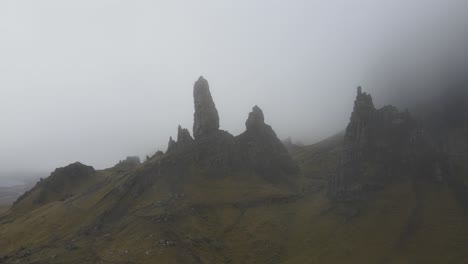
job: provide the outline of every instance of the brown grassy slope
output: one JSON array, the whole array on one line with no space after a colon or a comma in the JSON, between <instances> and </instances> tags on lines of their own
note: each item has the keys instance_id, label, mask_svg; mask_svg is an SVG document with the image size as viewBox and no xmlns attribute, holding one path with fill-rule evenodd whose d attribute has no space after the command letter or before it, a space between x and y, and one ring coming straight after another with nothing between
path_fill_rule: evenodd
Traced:
<instances>
[{"instance_id":1,"label":"brown grassy slope","mask_svg":"<svg viewBox=\"0 0 468 264\"><path fill-rule=\"evenodd\" d=\"M0 206L0 215L1 215L9 209L9 206Z\"/></svg>"},{"instance_id":2,"label":"brown grassy slope","mask_svg":"<svg viewBox=\"0 0 468 264\"><path fill-rule=\"evenodd\" d=\"M391 263L462 263L467 257L464 252L468 232L462 213L447 190L433 185L423 186L426 190L422 195L423 203L419 205L410 183L403 183L387 189L361 208L362 212L356 217L345 220L333 211L323 193L309 193L298 199L259 200L251 201L246 200L244 204L215 203L195 206L188 201L172 201L170 212L157 208L141 208L129 213L116 224L101 231L80 235L80 227L86 226L87 218L81 218L76 210L67 210L63 206L55 205L43 209L41 213L33 213L34 217L22 220L22 225L18 230L10 229L8 233L25 234L34 234L33 225L42 225L41 231L22 241L35 253L28 260L32 262L56 255L57 262L101 261L105 263L117 263L120 259L134 263L151 263L156 257L164 263L240 263ZM57 218L45 224L40 222L50 213L54 213ZM63 223L60 219L66 215L70 222ZM168 215L169 221L157 217L161 215ZM37 248L45 239L47 247Z\"/></svg>"},{"instance_id":3,"label":"brown grassy slope","mask_svg":"<svg viewBox=\"0 0 468 264\"><path fill-rule=\"evenodd\" d=\"M466 212L448 185L431 182L398 182L373 195L368 201L358 204L331 204L325 195L324 184L336 161L341 136L313 146L296 149L293 155L302 167L303 177L296 178L299 189L272 183L250 172L228 175L205 175L203 168L191 167L189 175L174 183L174 175L158 175L152 161L130 173L116 175L106 174L101 182L66 200L54 202L15 218L9 216L0 218L0 255L12 256L5 263L14 263L17 259L24 263L156 263L262 263L468 263L468 229ZM145 179L145 184L126 186L131 178L138 179L137 184Z\"/></svg>"}]
</instances>

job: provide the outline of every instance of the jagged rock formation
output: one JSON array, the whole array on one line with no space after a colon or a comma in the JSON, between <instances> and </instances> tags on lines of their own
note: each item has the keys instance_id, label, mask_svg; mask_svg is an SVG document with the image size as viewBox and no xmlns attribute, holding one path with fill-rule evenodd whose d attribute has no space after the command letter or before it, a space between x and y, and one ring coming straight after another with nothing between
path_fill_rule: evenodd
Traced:
<instances>
[{"instance_id":1,"label":"jagged rock formation","mask_svg":"<svg viewBox=\"0 0 468 264\"><path fill-rule=\"evenodd\" d=\"M251 169L272 179L281 175L290 174L295 173L297 169L289 153L270 126L265 124L263 111L258 106L254 106L246 122L246 131L240 135L236 137L225 131L219 130L219 119L217 110L209 89L208 82L201 76L194 85L194 101L195 111L194 118L194 133L195 139L193 139L187 129L183 129L179 126L178 130L177 143L171 138L169 141L168 149L166 153L171 155L178 154L192 155L197 164L201 165L208 168L208 174L219 174L244 169Z\"/></svg>"},{"instance_id":2,"label":"jagged rock formation","mask_svg":"<svg viewBox=\"0 0 468 264\"><path fill-rule=\"evenodd\" d=\"M264 122L264 115L262 110L258 106L254 106L248 117L246 124L246 130L243 134L239 135L238 140L240 147L241 154L245 163L249 164L259 172L266 175L275 176L280 172L287 172L291 173L295 172L296 168L285 146L279 139L271 127Z\"/></svg>"},{"instance_id":3,"label":"jagged rock formation","mask_svg":"<svg viewBox=\"0 0 468 264\"><path fill-rule=\"evenodd\" d=\"M185 146L189 145L193 143L193 139L188 129L182 128L179 124L178 129L177 144L182 147Z\"/></svg>"},{"instance_id":4,"label":"jagged rock formation","mask_svg":"<svg viewBox=\"0 0 468 264\"><path fill-rule=\"evenodd\" d=\"M167 150L166 153L171 153L177 150L182 150L186 149L191 146L194 141L194 140L191 136L189 130L182 128L179 124L178 129L177 141L175 141L170 137Z\"/></svg>"},{"instance_id":5,"label":"jagged rock formation","mask_svg":"<svg viewBox=\"0 0 468 264\"><path fill-rule=\"evenodd\" d=\"M61 193L49 196L44 204L33 204L43 189L41 185L6 213L0 213L0 263L87 263L92 262L115 263L154 263L156 258L161 263L308 263L312 259L320 263L369 263L406 261L410 263L445 263L448 255L456 263L466 263L466 239L468 232L466 222L468 198L465 184L467 172L466 133L455 142L460 147L460 152L450 152L459 159L455 166L460 181L442 185L403 181L387 186L385 192L376 193L364 206L349 203L331 205L324 197L324 179L335 166L342 149L344 134L310 146L297 148L292 154L303 170L298 176L288 172L292 164L271 127L266 124L261 109L255 106L246 123L246 131L236 138L223 130L216 130L197 138L186 147L179 148L179 142L189 142L186 131L180 128L174 150L167 153L158 152L149 160L133 169L121 173L113 168L95 172L80 166L78 170L62 171L53 177L68 179L68 174L83 170L85 176L70 184L60 184ZM426 131L407 113L388 107L378 110L373 107L371 97L359 91L354 113L346 134L346 152L338 169L339 173L330 184L333 193L339 197L351 199L360 192L348 192L356 186L368 186L385 183L385 178L404 177L408 174L431 174L431 166L424 167L430 162L423 162L432 148ZM444 178L444 166L440 165L435 173ZM355 209L340 211L351 207L364 208L360 214ZM342 224L352 218L352 224ZM344 159L357 163L343 163Z\"/></svg>"},{"instance_id":6,"label":"jagged rock formation","mask_svg":"<svg viewBox=\"0 0 468 264\"><path fill-rule=\"evenodd\" d=\"M167 147L166 153L168 153L173 152L176 148L176 144L177 146L176 140L175 142L171 136L169 139L168 145L168 149Z\"/></svg>"},{"instance_id":7,"label":"jagged rock formation","mask_svg":"<svg viewBox=\"0 0 468 264\"><path fill-rule=\"evenodd\" d=\"M219 129L219 119L218 112L215 105L210 92L209 87L207 80L200 76L198 80L195 82L193 94L194 98L194 105L195 109L194 118L193 132L195 139L196 139L209 134Z\"/></svg>"},{"instance_id":8,"label":"jagged rock formation","mask_svg":"<svg viewBox=\"0 0 468 264\"><path fill-rule=\"evenodd\" d=\"M245 132L236 137L225 131L217 129L217 125L208 130L202 129L198 137L193 140L187 130L179 127L178 131L177 142L170 138L167 152L158 159L152 159L144 164L141 169L129 177L112 190L112 199L123 200L129 197L133 200L152 189L169 186L172 193L188 193L195 189L202 181L203 185L214 186L225 181L254 182L262 182L269 186L275 186L286 191L296 190L297 168L290 155L271 127L264 122L264 116L262 110L256 106L247 119ZM125 216L126 207L122 203L118 203L106 212L98 222L107 224ZM209 109L214 106L212 99L199 101L195 95L195 109ZM219 192L215 186L212 190L209 186L203 193L191 194L201 196ZM241 192L235 190L231 195L238 196ZM258 186L249 184L247 188L257 188ZM198 83L193 94L197 94ZM203 78L201 82L207 82Z\"/></svg>"},{"instance_id":9,"label":"jagged rock formation","mask_svg":"<svg viewBox=\"0 0 468 264\"><path fill-rule=\"evenodd\" d=\"M205 182L209 184L238 177L239 181L257 181L293 189L298 186L293 182L297 175L297 169L290 155L271 127L264 122L264 116L262 110L255 106L246 123L246 132L236 137L225 131L218 129L218 118L211 95L208 100L197 100L200 89L207 88L201 93L209 96L209 91L207 86L196 84L194 90L195 98L195 131L200 128L198 136L192 139L188 131L179 127L178 131L177 142L170 138L167 152L157 159L152 159L144 164L141 169L121 183L112 192L112 199L127 197L134 199L145 193L151 188L157 188L165 185L170 186L172 192L188 192L193 188L190 183ZM122 212L126 210L125 205L117 204L102 216L101 223L112 221L124 216ZM216 126L204 121L204 114L214 112L216 112ZM159 181L167 181L162 186L155 183ZM206 80L201 79L196 83L201 82L207 84ZM216 192L220 190L209 190L208 193ZM210 108L214 111L205 111ZM198 109L202 114L198 115Z\"/></svg>"},{"instance_id":10,"label":"jagged rock formation","mask_svg":"<svg viewBox=\"0 0 468 264\"><path fill-rule=\"evenodd\" d=\"M380 109L376 109L373 103L371 95L362 92L361 87L358 87L352 115L345 134L343 152L335 175L331 177L329 184L329 194L336 199L348 200L359 199L369 191L378 189L398 177L415 176L415 171L426 171L423 167L432 167L431 163L438 159L436 149L424 135L422 127L411 116L408 111L400 112L393 106L386 106ZM428 170L437 171L432 168Z\"/></svg>"}]
</instances>

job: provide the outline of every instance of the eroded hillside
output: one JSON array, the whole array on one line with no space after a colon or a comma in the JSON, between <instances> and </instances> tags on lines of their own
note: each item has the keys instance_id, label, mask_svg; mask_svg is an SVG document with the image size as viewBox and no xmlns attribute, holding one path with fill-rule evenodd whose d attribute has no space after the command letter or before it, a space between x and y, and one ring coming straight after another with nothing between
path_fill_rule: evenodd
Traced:
<instances>
[{"instance_id":1,"label":"eroded hillside","mask_svg":"<svg viewBox=\"0 0 468 264\"><path fill-rule=\"evenodd\" d=\"M379 155L364 154L358 157L358 170L352 170L352 174L342 173L340 177L351 177L338 190L348 190L346 186L368 184L362 173L368 173L371 180L387 177L374 170L369 173L363 164L373 164L381 157L395 157L394 153L387 153L393 146L394 130L374 131L372 127L363 126L359 116L354 115L346 132L310 146L285 146L280 142L272 128L264 123L264 115L260 107L254 107L246 122L246 131L237 137L219 129L219 117L206 80L201 78L195 83L194 92L195 110L194 139L188 130L179 127L177 140L170 139L166 153L159 152L145 162L120 163L113 168L97 171L85 165L75 164L59 169L16 202L15 206L0 217L0 263L127 263L406 263L468 263L468 236L466 192L461 182L467 182L466 130L462 127L451 131L446 157L451 173L438 177L401 177L382 182L382 187L366 192L365 199L334 199L329 187L336 185L336 176L343 168L342 158L357 150L375 151L374 143L367 145L349 134L364 130L374 140L385 143L378 148ZM389 118L389 126L402 124L399 120L406 116L391 109L375 116ZM388 160L385 167L402 164L400 160ZM397 134L406 139L406 132L401 134Z\"/></svg>"}]
</instances>

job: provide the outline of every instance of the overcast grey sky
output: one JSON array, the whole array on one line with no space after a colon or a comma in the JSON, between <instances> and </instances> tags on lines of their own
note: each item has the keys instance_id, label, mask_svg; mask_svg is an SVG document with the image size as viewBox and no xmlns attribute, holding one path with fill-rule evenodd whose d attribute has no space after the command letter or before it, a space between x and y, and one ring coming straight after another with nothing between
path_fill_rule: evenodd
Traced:
<instances>
[{"instance_id":1,"label":"overcast grey sky","mask_svg":"<svg viewBox=\"0 0 468 264\"><path fill-rule=\"evenodd\" d=\"M71 1L57 0L1 0L0 8L0 171L29 170L50 170L77 160L100 169L111 166L128 155L146 155L160 149L165 150L169 136L175 136L178 123L191 130L193 118L192 87L198 76L203 75L209 82L220 116L221 128L236 135L244 131L246 117L253 105L258 104L265 113L267 123L271 124L281 138L291 137L310 143L338 132L347 125L357 85L363 85L365 90L372 92L378 104L387 103L382 100L393 96L390 91L379 88L376 76L382 75L388 55L405 57L405 51L413 52L454 37L459 30L464 30L468 7L466 0L344 0L299 1L249 0L224 1L90 0Z\"/></svg>"}]
</instances>

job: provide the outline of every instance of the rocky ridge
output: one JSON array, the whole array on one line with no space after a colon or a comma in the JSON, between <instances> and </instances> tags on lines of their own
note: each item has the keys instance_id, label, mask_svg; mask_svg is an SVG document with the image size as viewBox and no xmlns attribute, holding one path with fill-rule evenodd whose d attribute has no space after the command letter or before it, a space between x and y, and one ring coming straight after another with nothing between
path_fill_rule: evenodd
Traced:
<instances>
[{"instance_id":1,"label":"rocky ridge","mask_svg":"<svg viewBox=\"0 0 468 264\"><path fill-rule=\"evenodd\" d=\"M189 131L179 126L178 131L177 142L170 138L166 154L182 154L193 153L192 158L198 162L204 162L206 166L214 169L219 168L231 171L248 168L272 178L282 175L297 173L297 169L288 152L271 127L266 124L263 112L258 106L254 106L246 121L246 131L238 136L234 136L227 132L219 129L219 118L217 110L210 91L208 81L201 76L195 83L194 88L194 105L195 107L193 133L195 138L192 138Z\"/></svg>"},{"instance_id":2,"label":"rocky ridge","mask_svg":"<svg viewBox=\"0 0 468 264\"><path fill-rule=\"evenodd\" d=\"M399 178L417 177L422 175L439 179L442 179L443 155L440 148L426 132L423 125L407 111L400 112L396 107L389 105L376 110L371 95L363 92L361 87L358 87L353 111L345 133L343 151L336 171L329 181L328 191L331 198L339 200L351 200L362 199L370 191L380 189L387 184Z\"/></svg>"},{"instance_id":3,"label":"rocky ridge","mask_svg":"<svg viewBox=\"0 0 468 264\"><path fill-rule=\"evenodd\" d=\"M378 188L395 178L410 177L447 178L446 169L427 165L431 153L441 154L439 145L425 128L413 116L389 106L377 110L373 105L371 95L358 92L356 107L346 133L346 152L342 150L343 138L342 134L311 146L295 146L290 152L301 167L301 177L294 178L295 164L290 162L271 127L265 123L265 116L259 107L254 107L246 120L246 131L237 137L219 128L190 141L186 131L180 127L176 140L171 140L172 149L164 153L159 151L140 165L122 172L113 169L99 170L79 179L93 179L79 188L65 190L71 197L52 199L36 207L25 207L22 212L13 211L0 215L0 263L154 263L155 259L162 263L308 263L313 259L320 263L444 263L450 255L455 263L466 263L466 213L457 201L464 199L465 190L459 189L457 196L447 185L425 181L416 189L411 181L402 181L387 187L360 204L367 211L346 210L345 216L336 209L354 207L354 203L330 203L324 196L327 177L335 166L341 174L332 176L329 187L339 195L330 197L351 200L364 197L369 187ZM458 173L461 179L466 179L466 156L460 159ZM277 181L291 179L298 189ZM25 198L27 202L38 196L38 191ZM465 153L466 147L458 142L461 154ZM53 176L68 179L67 175L61 173ZM453 186L462 186L459 182L453 181ZM342 160L337 168L339 152ZM440 157L434 156L434 161L441 161ZM76 167L87 171L85 165ZM357 163L343 163L346 159ZM390 170L392 163L396 170Z\"/></svg>"}]
</instances>

